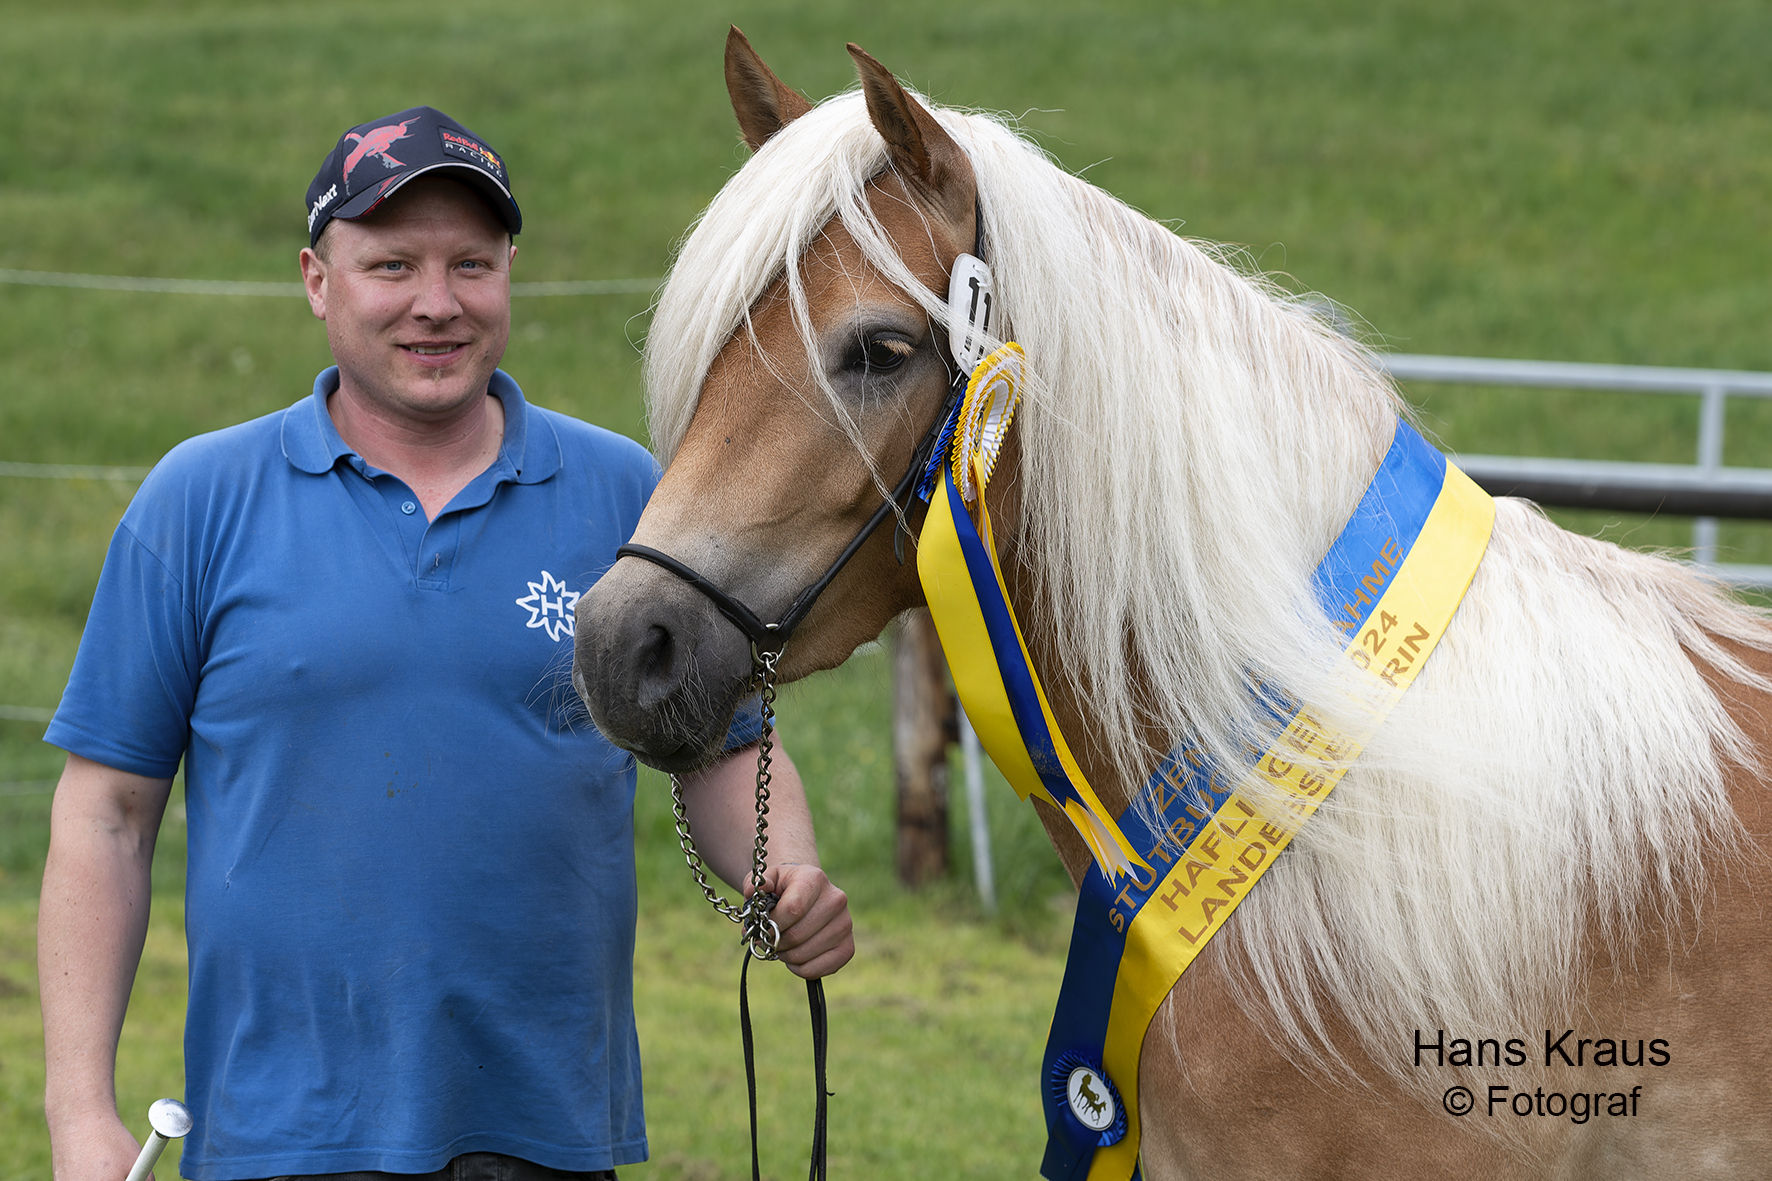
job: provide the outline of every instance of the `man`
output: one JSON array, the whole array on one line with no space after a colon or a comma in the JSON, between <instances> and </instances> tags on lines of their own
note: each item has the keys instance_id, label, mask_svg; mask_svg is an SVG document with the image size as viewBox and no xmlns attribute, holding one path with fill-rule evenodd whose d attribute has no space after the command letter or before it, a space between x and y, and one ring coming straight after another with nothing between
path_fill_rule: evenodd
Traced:
<instances>
[{"instance_id":1,"label":"man","mask_svg":"<svg viewBox=\"0 0 1772 1181\"><path fill-rule=\"evenodd\" d=\"M567 688L575 597L615 560L657 478L654 463L632 441L530 405L499 365L510 333L509 278L521 218L502 159L462 125L423 106L354 128L341 137L308 191L309 245L299 257L308 298L337 362L288 410L180 444L145 481L115 534L66 693L46 737L70 753L55 799L39 924L49 1126L60 1181L117 1181L137 1150L114 1105L115 1048L145 932L151 851L176 767L184 759L188 828L186 1098L196 1122L181 1167L190 1178L318 1176L597 1177L646 1155L630 994L635 901L632 837L633 761L595 733ZM802 976L827 975L854 954L845 898L820 871L800 781L778 752L771 811L771 873L785 962ZM749 810L757 723L737 721L727 759L685 780L689 806L712 867L731 881L748 871L751 825L720 821Z\"/></svg>"}]
</instances>

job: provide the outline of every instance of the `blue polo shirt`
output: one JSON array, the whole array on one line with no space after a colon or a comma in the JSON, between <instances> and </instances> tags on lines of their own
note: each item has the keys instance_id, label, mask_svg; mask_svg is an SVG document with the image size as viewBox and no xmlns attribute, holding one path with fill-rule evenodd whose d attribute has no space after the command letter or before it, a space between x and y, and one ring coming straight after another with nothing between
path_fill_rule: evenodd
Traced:
<instances>
[{"instance_id":1,"label":"blue polo shirt","mask_svg":"<svg viewBox=\"0 0 1772 1181\"><path fill-rule=\"evenodd\" d=\"M613 562L657 481L656 463L635 442L531 405L503 371L491 379L507 423L499 458L430 522L410 489L347 448L325 408L338 376L331 368L288 410L179 444L144 481L112 542L66 693L46 740L102 764L158 778L186 769L190 994L186 1030L186 1097L196 1124L183 1150L183 1173L201 1179L370 1170L432 1172L463 1151L506 1152L561 1169L597 1170L646 1157L631 981L636 904L632 822L635 764L591 725L569 684L576 600Z\"/></svg>"}]
</instances>

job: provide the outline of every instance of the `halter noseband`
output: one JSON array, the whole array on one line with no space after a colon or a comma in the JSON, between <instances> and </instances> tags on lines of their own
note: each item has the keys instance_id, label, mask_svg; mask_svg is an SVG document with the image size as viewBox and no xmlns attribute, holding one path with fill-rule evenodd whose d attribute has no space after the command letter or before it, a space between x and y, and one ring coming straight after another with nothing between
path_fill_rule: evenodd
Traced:
<instances>
[{"instance_id":1,"label":"halter noseband","mask_svg":"<svg viewBox=\"0 0 1772 1181\"><path fill-rule=\"evenodd\" d=\"M905 530L903 516L915 495L926 498L946 440L951 438L954 413L965 393L969 374L970 343L965 349L958 342L982 338L991 320L991 298L988 292L988 272L982 263L983 211L975 202L975 243L973 256L961 255L955 261L949 297L951 352L956 360L948 394L934 422L920 441L908 467L888 497L870 517L821 576L799 592L780 619L769 624L738 599L682 561L652 547L627 542L617 549L617 560L625 556L639 557L666 569L708 598L715 607L750 638L754 664L760 664L765 655L778 655L823 592L888 516L898 512L900 518L895 533L895 552L902 565ZM986 288L973 278L971 301L962 309L954 290L969 257L973 266L967 277L981 276Z\"/></svg>"},{"instance_id":2,"label":"halter noseband","mask_svg":"<svg viewBox=\"0 0 1772 1181\"><path fill-rule=\"evenodd\" d=\"M944 422L950 415L953 399L952 393L932 429L927 433L909 467L887 500L876 510L825 572L797 595L779 621L766 623L741 601L680 560L651 547L630 543L620 546L616 557L631 556L645 559L673 573L702 594L751 640L755 656L780 652L789 637L819 597L883 521L896 510L908 509L908 502Z\"/></svg>"}]
</instances>

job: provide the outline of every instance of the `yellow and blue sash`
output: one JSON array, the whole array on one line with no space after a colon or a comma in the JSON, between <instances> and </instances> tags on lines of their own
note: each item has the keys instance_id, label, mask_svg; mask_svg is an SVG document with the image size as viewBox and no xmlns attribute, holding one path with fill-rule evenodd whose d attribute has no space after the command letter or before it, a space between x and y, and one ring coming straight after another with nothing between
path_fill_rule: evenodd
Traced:
<instances>
[{"instance_id":1,"label":"yellow and blue sash","mask_svg":"<svg viewBox=\"0 0 1772 1181\"><path fill-rule=\"evenodd\" d=\"M1149 870L1093 791L1064 740L1026 649L997 560L983 492L1017 403L1022 349L1011 342L983 359L975 370L957 414L951 461L943 464L918 541L918 573L962 705L985 750L1023 801L1037 796L1064 814L1078 831L1104 873L1115 880L1134 865Z\"/></svg>"},{"instance_id":2,"label":"yellow and blue sash","mask_svg":"<svg viewBox=\"0 0 1772 1181\"><path fill-rule=\"evenodd\" d=\"M1145 807L1128 808L1117 822L1107 813L1070 756L1027 655L995 556L983 492L995 454L977 431L957 430L954 460L934 494L919 545L919 571L962 704L988 752L1023 799L1037 794L1067 814L1097 858L1082 884L1067 965L1045 1056L1042 1092L1049 1134L1041 1173L1054 1181L1124 1181L1138 1176L1138 1064L1144 1037L1154 1013L1182 974L1346 771L1391 704L1406 690L1443 634L1486 549L1494 502L1401 420L1390 447L1362 500L1313 576L1317 601L1346 639L1346 655L1384 686L1363 734L1330 734L1310 709L1266 699L1276 736L1240 780L1230 778L1185 744L1166 758L1144 787ZM997 376L997 398L1012 410L1020 355L1005 349L980 364L966 400Z\"/></svg>"}]
</instances>

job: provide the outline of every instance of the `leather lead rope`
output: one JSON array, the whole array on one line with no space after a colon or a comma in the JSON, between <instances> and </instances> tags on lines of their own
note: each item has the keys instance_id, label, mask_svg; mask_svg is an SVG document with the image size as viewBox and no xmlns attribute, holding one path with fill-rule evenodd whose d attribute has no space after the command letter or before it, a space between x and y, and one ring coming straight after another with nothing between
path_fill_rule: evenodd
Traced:
<instances>
[{"instance_id":1,"label":"leather lead rope","mask_svg":"<svg viewBox=\"0 0 1772 1181\"><path fill-rule=\"evenodd\" d=\"M827 1103L830 1093L827 1089L828 1020L825 996L821 980L815 978L806 980L811 1027L815 1082L815 1110L809 1168L809 1181L827 1181ZM748 966L755 957L746 950L741 968L740 1019L747 1084L750 1125L752 1172L753 1181L761 1181L757 1105L757 1089L754 1059L754 1042L748 997Z\"/></svg>"}]
</instances>

